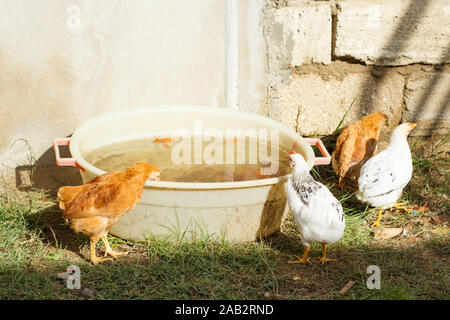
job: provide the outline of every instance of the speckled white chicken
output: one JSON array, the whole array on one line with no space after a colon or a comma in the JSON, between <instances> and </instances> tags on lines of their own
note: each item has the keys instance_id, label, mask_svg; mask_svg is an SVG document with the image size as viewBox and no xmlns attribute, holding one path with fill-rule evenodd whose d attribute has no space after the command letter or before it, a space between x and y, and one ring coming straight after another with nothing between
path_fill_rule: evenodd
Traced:
<instances>
[{"instance_id":1,"label":"speckled white chicken","mask_svg":"<svg viewBox=\"0 0 450 320\"><path fill-rule=\"evenodd\" d=\"M345 227L345 219L342 207L340 203L333 195L326 186L314 180L310 174L306 163L303 157L299 154L293 152L289 155L290 159L289 163L293 169L293 171L286 184L286 190L289 207L293 214L300 230L302 234L302 243L306 248L302 258L297 257L297 261L288 261L291 263L310 263L308 256L311 242L320 242L322 245L322 257L317 260L323 264L333 260L326 257L327 244L336 242L343 236Z\"/></svg>"},{"instance_id":2,"label":"speckled white chicken","mask_svg":"<svg viewBox=\"0 0 450 320\"><path fill-rule=\"evenodd\" d=\"M361 169L358 181L358 186L359 190L356 195L359 200L372 206L378 208L378 217L373 226L380 227L381 215L384 209L392 207L400 207L396 203L402 194L403 188L407 185L411 178L413 169L410 149L407 140L407 136L416 125L413 123L404 123L395 128L391 136L388 147L364 163Z\"/></svg>"}]
</instances>

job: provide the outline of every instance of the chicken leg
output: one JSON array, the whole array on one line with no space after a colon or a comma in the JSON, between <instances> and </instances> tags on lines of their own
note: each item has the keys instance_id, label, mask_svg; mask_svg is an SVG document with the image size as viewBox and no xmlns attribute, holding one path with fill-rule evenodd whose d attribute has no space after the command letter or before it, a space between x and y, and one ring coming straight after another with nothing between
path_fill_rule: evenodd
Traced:
<instances>
[{"instance_id":1,"label":"chicken leg","mask_svg":"<svg viewBox=\"0 0 450 320\"><path fill-rule=\"evenodd\" d=\"M303 263L301 264L307 263L311 264L310 261L310 257L309 259L308 254L310 249L310 245L308 245L305 249L303 257L301 258L297 256L294 256L298 259L293 261L288 261L288 263Z\"/></svg>"},{"instance_id":2,"label":"chicken leg","mask_svg":"<svg viewBox=\"0 0 450 320\"><path fill-rule=\"evenodd\" d=\"M385 227L381 225L380 226L381 217L384 210L383 209L379 209L378 212L377 220L371 225L374 227Z\"/></svg>"},{"instance_id":3,"label":"chicken leg","mask_svg":"<svg viewBox=\"0 0 450 320\"><path fill-rule=\"evenodd\" d=\"M331 261L335 261L335 259L331 259L326 257L327 247L328 244L326 243L322 243L322 257L320 258L318 258L318 263L324 264Z\"/></svg>"},{"instance_id":4,"label":"chicken leg","mask_svg":"<svg viewBox=\"0 0 450 320\"><path fill-rule=\"evenodd\" d=\"M90 239L90 260L94 265L98 265L98 264L109 260L113 260L110 258L101 258L96 256L96 251L95 247L99 239L98 238L96 239Z\"/></svg>"},{"instance_id":5,"label":"chicken leg","mask_svg":"<svg viewBox=\"0 0 450 320\"><path fill-rule=\"evenodd\" d=\"M377 220L371 225L374 227L385 227L382 225L380 225L381 218L381 214L382 214L384 210L383 209L379 209L378 211L378 215ZM398 210L403 210L407 211L406 203L396 203L390 208L394 208Z\"/></svg>"},{"instance_id":6,"label":"chicken leg","mask_svg":"<svg viewBox=\"0 0 450 320\"><path fill-rule=\"evenodd\" d=\"M119 256L126 255L130 252L116 252L112 250L109 244L107 237L107 233L101 237L101 238L105 245L105 252L104 256L109 255L113 257L113 258L117 258Z\"/></svg>"}]
</instances>

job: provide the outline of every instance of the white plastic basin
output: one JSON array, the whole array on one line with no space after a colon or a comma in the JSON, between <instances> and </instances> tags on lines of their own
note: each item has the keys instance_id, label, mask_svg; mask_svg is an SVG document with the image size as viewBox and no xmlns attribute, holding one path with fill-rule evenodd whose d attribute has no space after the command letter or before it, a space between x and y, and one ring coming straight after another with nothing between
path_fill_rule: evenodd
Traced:
<instances>
[{"instance_id":1,"label":"white plastic basin","mask_svg":"<svg viewBox=\"0 0 450 320\"><path fill-rule=\"evenodd\" d=\"M207 235L211 237L233 241L251 241L261 237L266 237L279 229L287 206L284 185L288 175L281 177L235 182L201 183L158 181L147 181L140 201L133 210L123 216L120 220L110 231L113 235L130 240L141 240L151 236L167 236L174 239L187 238L201 238ZM132 111L104 114L87 121L77 128L71 138L57 139L53 142L58 165L79 166L83 184L106 172L94 166L85 160L84 155L111 143L164 135L181 128L193 130L194 122L200 120L204 130L211 128L220 130L245 128L264 129L279 129L280 145L293 146L295 141L295 151L304 156L310 169L315 164L329 164L330 156L318 139L304 139L295 132L275 121L265 117L245 112L220 108L184 106L174 107L154 107ZM58 145L70 145L71 158L60 159ZM315 158L310 144L318 145L325 158Z\"/></svg>"}]
</instances>

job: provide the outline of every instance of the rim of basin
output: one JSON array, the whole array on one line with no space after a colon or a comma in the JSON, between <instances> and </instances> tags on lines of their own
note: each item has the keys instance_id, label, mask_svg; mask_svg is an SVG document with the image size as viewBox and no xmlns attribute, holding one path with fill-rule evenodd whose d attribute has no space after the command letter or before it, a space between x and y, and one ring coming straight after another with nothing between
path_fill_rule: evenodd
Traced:
<instances>
[{"instance_id":1,"label":"rim of basin","mask_svg":"<svg viewBox=\"0 0 450 320\"><path fill-rule=\"evenodd\" d=\"M71 138L70 149L72 155L76 160L86 171L98 176L108 173L86 161L79 149L78 144L84 133L93 127L112 119L126 115L154 112L199 112L219 115L222 114L230 114L238 118L256 120L263 124L269 128L275 128L280 130L293 141L297 141L296 151L300 148L305 150L307 154L307 163L310 169L314 166L314 154L311 148L298 133L274 120L257 114L239 110L220 108L214 108L206 106L157 106L127 111L120 111L103 114L86 121L77 128ZM246 188L270 185L279 183L287 180L291 173L286 175L262 179L230 182L185 182L163 181L155 181L147 180L144 186L154 188L179 189L221 189Z\"/></svg>"}]
</instances>

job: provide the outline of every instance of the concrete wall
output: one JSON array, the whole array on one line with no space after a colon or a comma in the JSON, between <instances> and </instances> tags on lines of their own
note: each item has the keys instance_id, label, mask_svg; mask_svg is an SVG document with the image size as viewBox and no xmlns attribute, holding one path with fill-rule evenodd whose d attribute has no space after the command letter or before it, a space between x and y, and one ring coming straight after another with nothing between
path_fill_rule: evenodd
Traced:
<instances>
[{"instance_id":1,"label":"concrete wall","mask_svg":"<svg viewBox=\"0 0 450 320\"><path fill-rule=\"evenodd\" d=\"M85 120L104 112L140 108L155 105L192 104L223 108L225 96L225 38L226 0L57 0L0 0L0 163L12 168L25 159L29 151L23 143L11 144L18 139L28 140L38 158L50 147L52 139L69 135ZM238 10L238 97L237 102L240 109L265 114L265 45L261 21L265 0L251 0L240 3Z\"/></svg>"},{"instance_id":2,"label":"concrete wall","mask_svg":"<svg viewBox=\"0 0 450 320\"><path fill-rule=\"evenodd\" d=\"M226 0L58 0L0 0L0 165L14 167L27 161L28 147L22 142L12 145L18 138L28 141L41 164L54 164L49 149L54 138L68 136L85 120L103 112L172 104L200 104L218 107L225 107L225 86ZM418 121L414 134L449 133L450 120L450 0L353 0L319 1L295 0L238 0L238 16L237 107L241 109L269 116L293 128L303 135L331 134L354 99L355 103L345 123L372 112L383 111L389 116L389 131L402 121Z\"/></svg>"}]
</instances>

